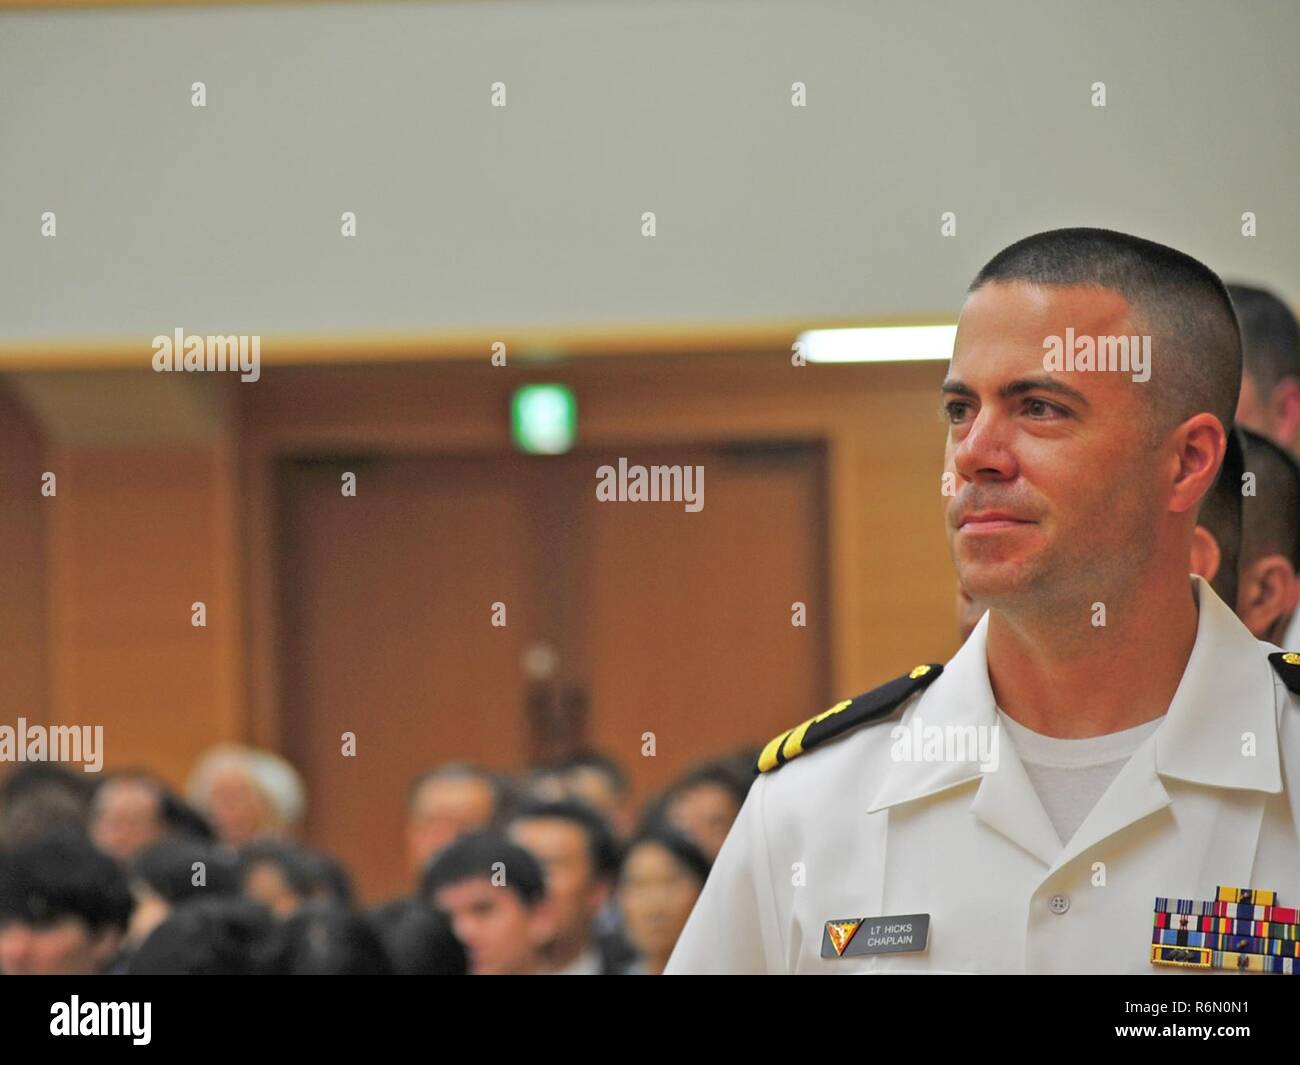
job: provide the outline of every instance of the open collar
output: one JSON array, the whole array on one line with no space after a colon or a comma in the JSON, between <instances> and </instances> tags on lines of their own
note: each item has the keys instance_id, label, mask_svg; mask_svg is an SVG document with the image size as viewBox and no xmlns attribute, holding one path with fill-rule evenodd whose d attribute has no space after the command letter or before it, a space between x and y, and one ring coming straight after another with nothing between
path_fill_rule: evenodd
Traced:
<instances>
[{"instance_id":1,"label":"open collar","mask_svg":"<svg viewBox=\"0 0 1300 1065\"><path fill-rule=\"evenodd\" d=\"M1158 776L1216 787L1278 793L1282 788L1276 712L1276 688L1265 650L1201 577L1191 577L1198 606L1198 624L1195 645L1166 714L1134 768L1145 766L1143 815L1169 802ZM1010 802L1029 783L1008 737L1000 736L998 771L984 774L976 761L893 760L867 812L874 812L919 799L983 777L971 809L1003 821L1021 817L1018 833L1036 854L1061 847L1040 805ZM987 669L987 633L989 618L987 611L956 655L896 727L946 727L997 726L997 713ZM1031 805L1031 812L1016 812L1015 805Z\"/></svg>"}]
</instances>

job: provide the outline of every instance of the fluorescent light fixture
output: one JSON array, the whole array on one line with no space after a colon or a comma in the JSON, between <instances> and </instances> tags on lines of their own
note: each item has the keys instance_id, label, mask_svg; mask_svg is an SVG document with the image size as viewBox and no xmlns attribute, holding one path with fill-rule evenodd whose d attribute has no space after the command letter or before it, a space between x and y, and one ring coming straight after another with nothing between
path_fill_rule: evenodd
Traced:
<instances>
[{"instance_id":1,"label":"fluorescent light fixture","mask_svg":"<svg viewBox=\"0 0 1300 1065\"><path fill-rule=\"evenodd\" d=\"M956 325L849 328L808 330L799 335L796 342L807 361L824 363L947 360L951 358L956 332Z\"/></svg>"}]
</instances>

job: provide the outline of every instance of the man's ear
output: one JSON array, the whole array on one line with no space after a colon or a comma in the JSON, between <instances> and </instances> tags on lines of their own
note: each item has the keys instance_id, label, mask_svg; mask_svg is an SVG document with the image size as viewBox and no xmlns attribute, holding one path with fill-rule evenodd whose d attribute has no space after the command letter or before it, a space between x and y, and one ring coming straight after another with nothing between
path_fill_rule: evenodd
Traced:
<instances>
[{"instance_id":1,"label":"man's ear","mask_svg":"<svg viewBox=\"0 0 1300 1065\"><path fill-rule=\"evenodd\" d=\"M1182 513L1194 509L1213 487L1225 453L1227 438L1222 425L1214 415L1202 411L1179 426L1175 437L1177 465L1169 505L1171 512Z\"/></svg>"},{"instance_id":2,"label":"man's ear","mask_svg":"<svg viewBox=\"0 0 1300 1065\"><path fill-rule=\"evenodd\" d=\"M1222 554L1216 538L1204 526L1198 525L1194 528L1189 573L1201 576L1208 583L1212 583L1217 575L1222 561Z\"/></svg>"},{"instance_id":3,"label":"man's ear","mask_svg":"<svg viewBox=\"0 0 1300 1065\"><path fill-rule=\"evenodd\" d=\"M1294 450L1300 435L1300 379L1288 376L1275 385L1268 402L1269 421L1273 429L1272 438L1287 450Z\"/></svg>"},{"instance_id":4,"label":"man's ear","mask_svg":"<svg viewBox=\"0 0 1300 1065\"><path fill-rule=\"evenodd\" d=\"M1257 639L1269 639L1277 622L1290 617L1296 606L1298 590L1296 574L1287 558L1277 554L1259 557L1243 571L1239 589L1238 616Z\"/></svg>"}]
</instances>

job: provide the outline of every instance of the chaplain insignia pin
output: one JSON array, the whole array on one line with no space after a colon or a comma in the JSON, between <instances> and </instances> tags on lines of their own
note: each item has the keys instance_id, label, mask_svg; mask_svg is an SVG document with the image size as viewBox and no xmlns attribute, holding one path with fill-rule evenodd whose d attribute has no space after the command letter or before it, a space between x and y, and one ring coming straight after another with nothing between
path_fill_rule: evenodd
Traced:
<instances>
[{"instance_id":1,"label":"chaplain insignia pin","mask_svg":"<svg viewBox=\"0 0 1300 1065\"><path fill-rule=\"evenodd\" d=\"M820 957L827 958L865 956L879 954L925 951L928 939L929 914L908 915L828 920L825 924Z\"/></svg>"}]
</instances>

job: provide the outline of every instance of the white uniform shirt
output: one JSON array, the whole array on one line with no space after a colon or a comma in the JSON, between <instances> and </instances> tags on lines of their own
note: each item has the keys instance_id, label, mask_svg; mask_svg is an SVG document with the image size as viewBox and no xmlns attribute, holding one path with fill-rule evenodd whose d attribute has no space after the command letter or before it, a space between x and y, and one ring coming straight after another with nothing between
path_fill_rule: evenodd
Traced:
<instances>
[{"instance_id":1,"label":"white uniform shirt","mask_svg":"<svg viewBox=\"0 0 1300 1065\"><path fill-rule=\"evenodd\" d=\"M1256 640L1202 579L1194 577L1199 613L1196 643L1167 713L1154 733L1133 753L1069 842L1063 846L1010 742L1000 742L998 769L983 774L975 761L897 761L891 755L893 725L995 726L996 712L986 666L987 614L935 682L903 703L888 721L861 727L756 779L675 948L665 973L1197 973L1150 963L1154 906L1157 896L1212 901L1218 886L1274 890L1280 907L1300 905L1300 699L1289 692L1266 658L1272 647ZM821 958L823 929L827 920L929 914L928 947L922 952Z\"/></svg>"},{"instance_id":2,"label":"white uniform shirt","mask_svg":"<svg viewBox=\"0 0 1300 1065\"><path fill-rule=\"evenodd\" d=\"M1065 739L1042 735L1017 722L999 708L997 714L1003 740L1013 742L1017 754L1062 843L1068 843L1130 757L1160 725L1160 718L1115 733L1082 739Z\"/></svg>"},{"instance_id":3,"label":"white uniform shirt","mask_svg":"<svg viewBox=\"0 0 1300 1065\"><path fill-rule=\"evenodd\" d=\"M1300 650L1300 608L1297 608L1293 614L1283 638L1283 644L1282 649L1286 651L1293 651Z\"/></svg>"}]
</instances>

